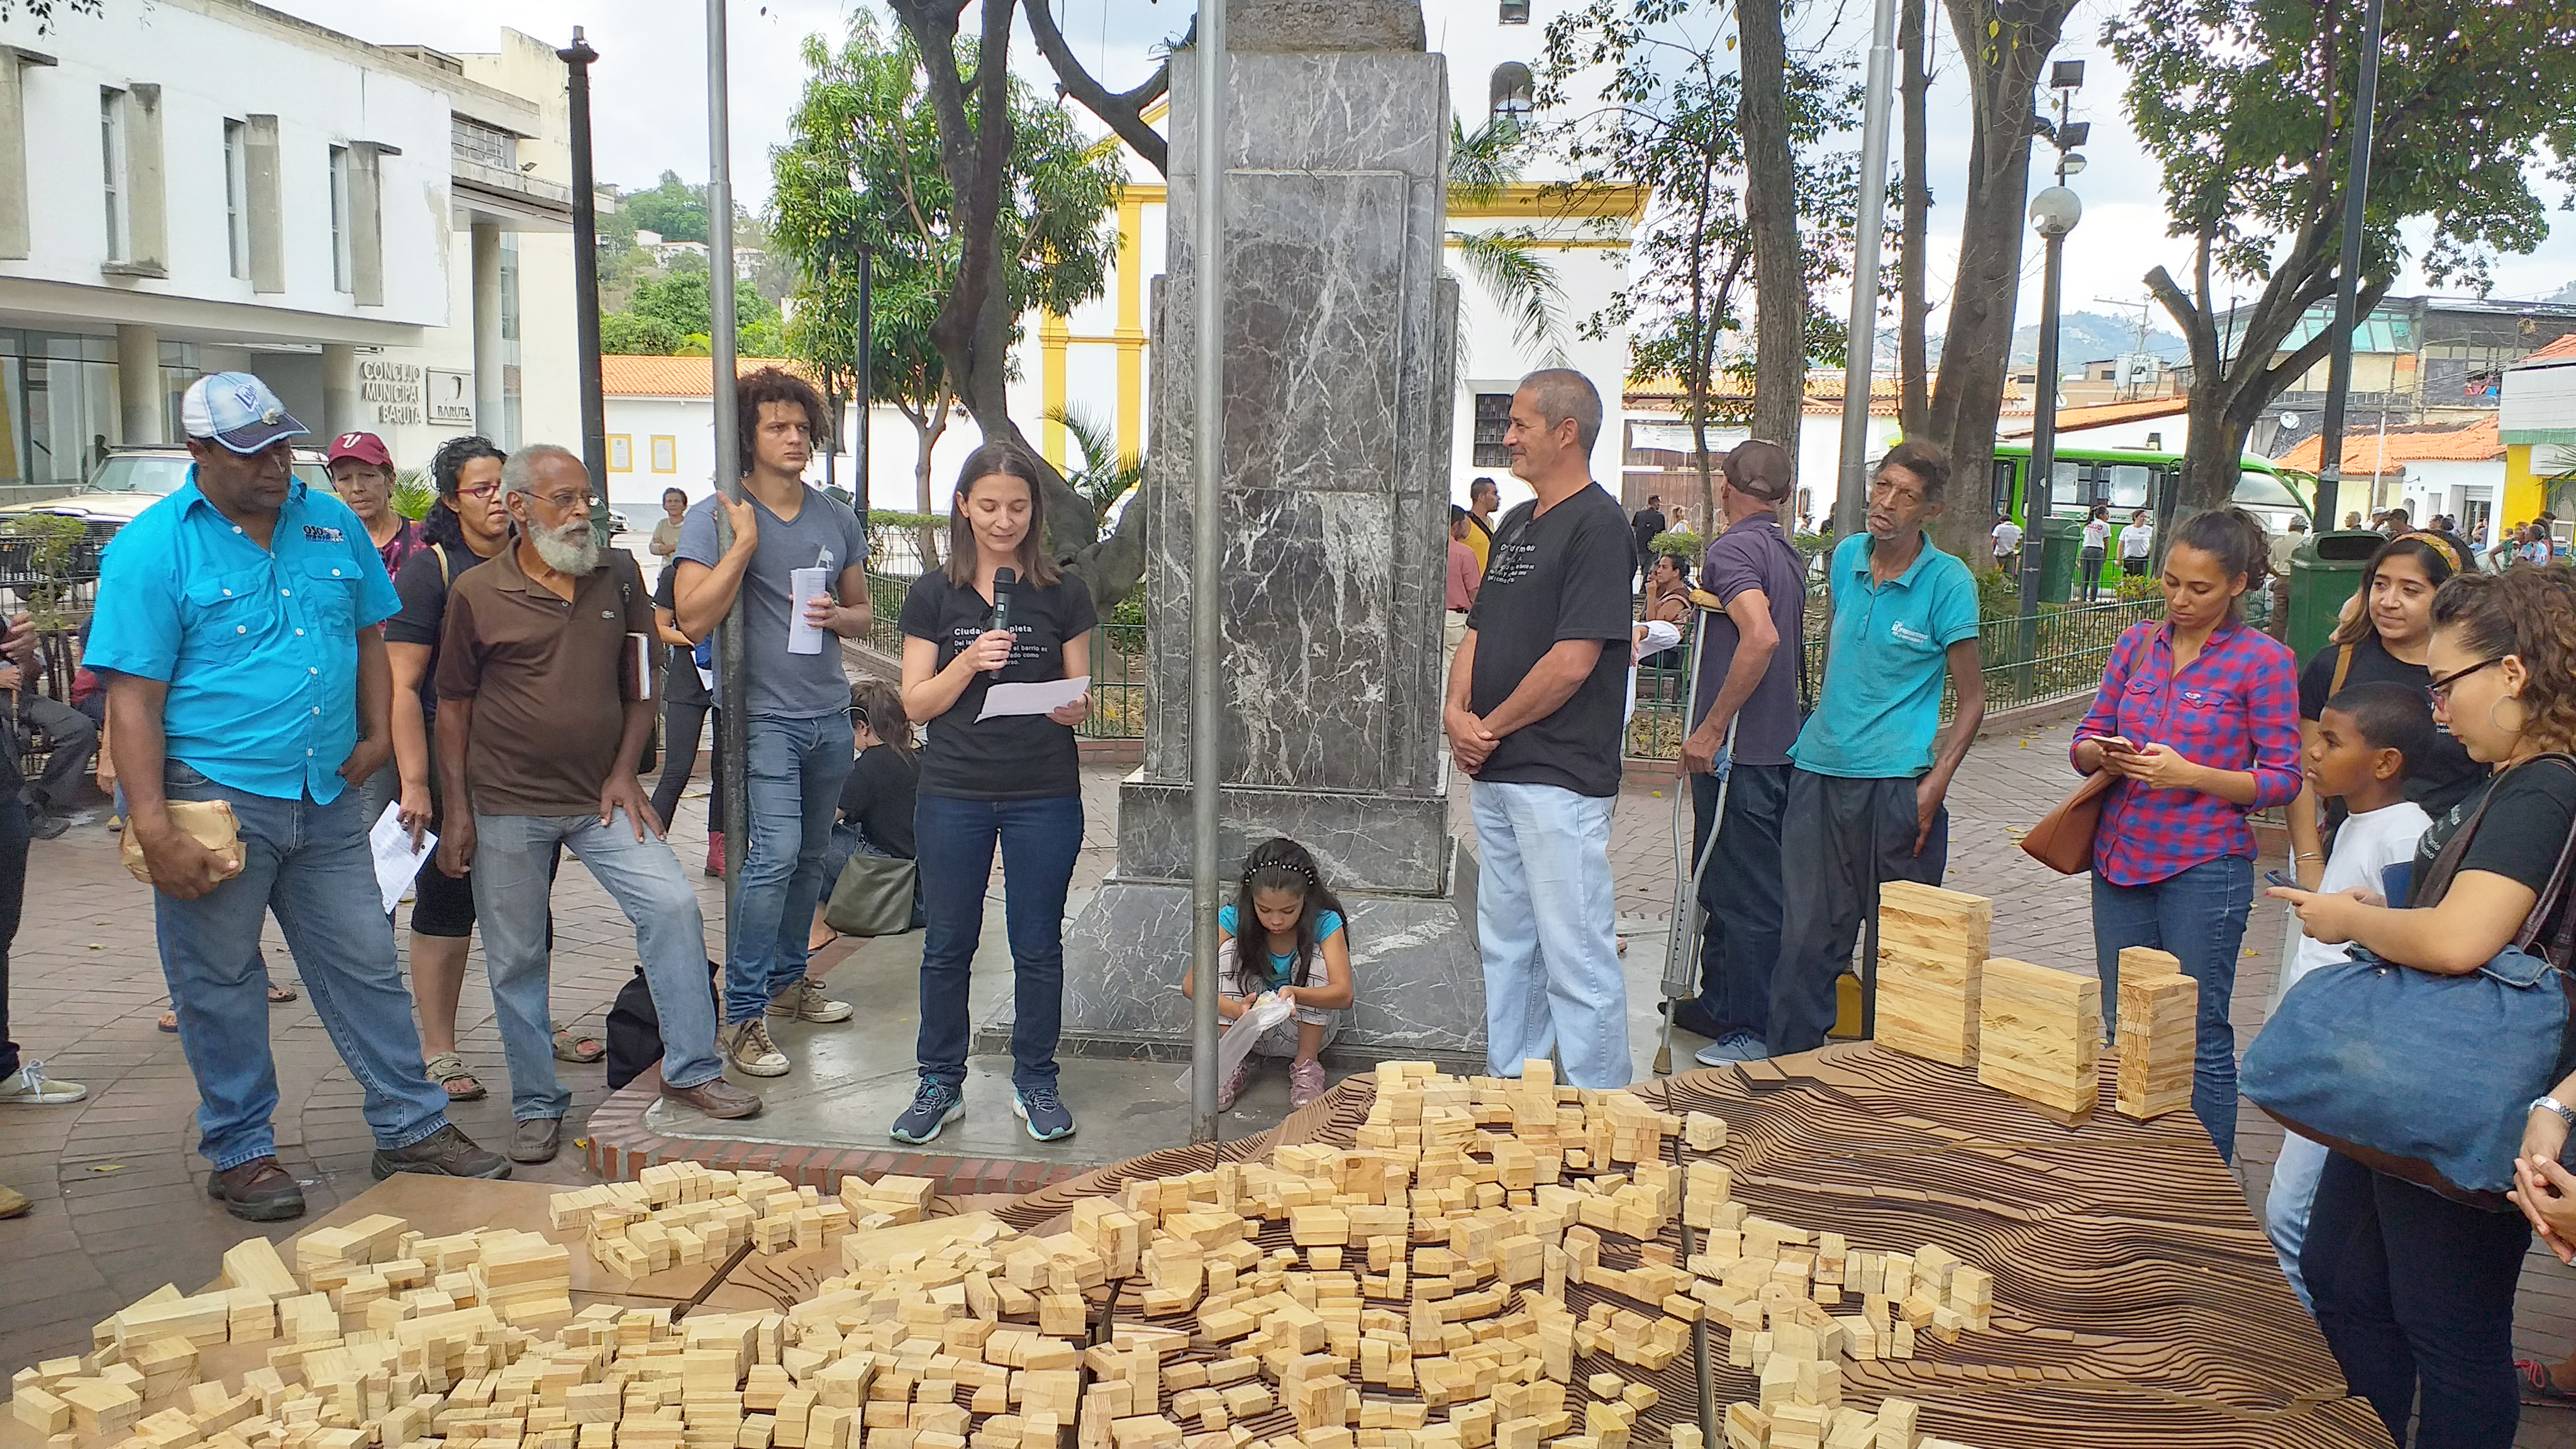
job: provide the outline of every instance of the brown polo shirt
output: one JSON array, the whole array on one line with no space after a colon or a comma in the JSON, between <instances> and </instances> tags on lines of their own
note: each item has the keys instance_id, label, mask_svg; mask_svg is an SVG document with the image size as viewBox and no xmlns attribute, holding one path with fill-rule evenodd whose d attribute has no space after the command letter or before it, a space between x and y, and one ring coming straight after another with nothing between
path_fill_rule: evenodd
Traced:
<instances>
[{"instance_id":1,"label":"brown polo shirt","mask_svg":"<svg viewBox=\"0 0 2576 1449\"><path fill-rule=\"evenodd\" d=\"M473 704L466 770L477 814L552 816L595 813L625 729L620 657L629 632L651 632L650 602L633 559L624 550L606 550L601 567L578 581L569 603L528 579L514 544L479 567L457 574L448 598L436 688L441 699L468 699Z\"/></svg>"}]
</instances>

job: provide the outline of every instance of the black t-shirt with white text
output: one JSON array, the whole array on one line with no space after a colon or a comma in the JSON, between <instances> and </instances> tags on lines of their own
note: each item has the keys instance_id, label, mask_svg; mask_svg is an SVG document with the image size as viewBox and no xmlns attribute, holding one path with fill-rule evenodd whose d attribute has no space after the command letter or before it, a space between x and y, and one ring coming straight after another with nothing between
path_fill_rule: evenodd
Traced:
<instances>
[{"instance_id":1,"label":"black t-shirt with white text","mask_svg":"<svg viewBox=\"0 0 2576 1449\"><path fill-rule=\"evenodd\" d=\"M1053 586L1038 587L1023 579L1015 590L1008 623L1017 639L1009 662L999 673L977 672L948 711L927 722L927 739L920 752L919 794L985 800L1052 798L1079 794L1078 754L1073 730L1041 715L1013 715L978 721L990 684L1058 681L1066 677L1063 645L1095 629L1098 620L1087 587L1078 577L1064 573ZM942 569L923 573L909 590L898 621L903 636L931 641L938 646L936 668L945 668L987 630L992 604L973 588L952 584Z\"/></svg>"},{"instance_id":2,"label":"black t-shirt with white text","mask_svg":"<svg viewBox=\"0 0 2576 1449\"><path fill-rule=\"evenodd\" d=\"M1476 638L1469 708L1481 718L1497 710L1556 643L1572 640L1603 641L1592 672L1554 713L1502 738L1475 777L1482 782L1551 785L1592 797L1615 796L1619 783L1624 707L1635 607L1629 585L1635 568L1628 519L1615 499L1595 483L1540 514L1534 500L1513 508L1497 527L1488 566L1468 622Z\"/></svg>"}]
</instances>

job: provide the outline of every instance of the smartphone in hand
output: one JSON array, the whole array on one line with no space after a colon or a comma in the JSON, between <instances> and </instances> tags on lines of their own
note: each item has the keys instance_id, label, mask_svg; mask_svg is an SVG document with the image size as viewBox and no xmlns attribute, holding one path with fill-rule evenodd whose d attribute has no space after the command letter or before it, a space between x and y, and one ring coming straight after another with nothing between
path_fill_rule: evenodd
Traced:
<instances>
[{"instance_id":1,"label":"smartphone in hand","mask_svg":"<svg viewBox=\"0 0 2576 1449\"><path fill-rule=\"evenodd\" d=\"M2108 754L2134 754L2140 752L2138 747L2122 735L2103 735L2092 738Z\"/></svg>"}]
</instances>

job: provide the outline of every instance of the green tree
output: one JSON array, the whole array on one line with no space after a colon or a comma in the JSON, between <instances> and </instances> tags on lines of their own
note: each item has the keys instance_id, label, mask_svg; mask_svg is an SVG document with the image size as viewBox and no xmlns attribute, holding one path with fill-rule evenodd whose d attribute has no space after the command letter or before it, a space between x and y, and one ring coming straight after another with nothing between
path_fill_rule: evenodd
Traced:
<instances>
[{"instance_id":1,"label":"green tree","mask_svg":"<svg viewBox=\"0 0 2576 1449\"><path fill-rule=\"evenodd\" d=\"M628 194L620 200L630 229L658 233L665 242L709 242L707 187L685 185L676 172L665 169L656 188Z\"/></svg>"},{"instance_id":2,"label":"green tree","mask_svg":"<svg viewBox=\"0 0 2576 1449\"><path fill-rule=\"evenodd\" d=\"M1058 406L1045 411L1045 418L1064 427L1082 454L1083 466L1067 476L1067 481L1104 515L1119 497L1143 484L1147 472L1142 455L1122 456L1114 445L1114 434L1102 420L1080 409Z\"/></svg>"},{"instance_id":3,"label":"green tree","mask_svg":"<svg viewBox=\"0 0 2576 1449\"><path fill-rule=\"evenodd\" d=\"M1535 229L1519 227L1478 232L1453 229L1447 234L1462 262L1513 321L1515 340L1550 365L1563 365L1565 332L1565 300L1561 281L1553 265L1542 254ZM1489 205L1521 179L1533 139L1519 123L1507 117L1497 117L1470 134L1454 114L1446 189L1451 207Z\"/></svg>"},{"instance_id":4,"label":"green tree","mask_svg":"<svg viewBox=\"0 0 2576 1449\"><path fill-rule=\"evenodd\" d=\"M1562 126L1562 147L1579 175L1570 190L1619 186L1648 188L1655 207L1631 248L1627 280L1581 328L1590 337L1628 329L1631 381L1670 375L1681 384L1699 480L1700 517L1715 514L1708 425L1749 421L1751 410L1717 398L1716 380L1721 367L1802 399L1807 356L1840 357L1844 339L1829 315L1809 306L1795 309L1802 330L1793 366L1756 373L1749 361L1726 361L1727 336L1743 328L1738 290L1756 268L1757 240L1747 210L1738 74L1723 59L1733 40L1716 33L1694 37L1691 0L1593 0L1549 23L1539 100L1542 113L1585 105L1569 88L1586 79L1599 79L1591 109ZM1793 159L1792 218L1804 240L1792 250L1793 292L1802 299L1849 271L1857 190L1852 159L1823 149L1828 135L1851 124L1859 99L1843 64L1798 58L1784 63L1784 118Z\"/></svg>"},{"instance_id":5,"label":"green tree","mask_svg":"<svg viewBox=\"0 0 2576 1449\"><path fill-rule=\"evenodd\" d=\"M702 259L684 255L665 275L636 283L628 309L602 315L602 351L672 355L703 355L711 351L712 303L709 272ZM750 288L737 289L736 346L739 356L775 357L783 350L780 309Z\"/></svg>"},{"instance_id":6,"label":"green tree","mask_svg":"<svg viewBox=\"0 0 2576 1449\"><path fill-rule=\"evenodd\" d=\"M610 354L637 355L676 355L687 340L687 334L667 321L652 317L640 317L626 312L604 312L600 318L602 352Z\"/></svg>"},{"instance_id":7,"label":"green tree","mask_svg":"<svg viewBox=\"0 0 2576 1449\"><path fill-rule=\"evenodd\" d=\"M2105 39L2130 76L2126 105L2146 149L2162 166L2171 234L2192 244L2189 291L2160 266L2146 275L2149 287L2191 345L2190 422L2181 503L2196 509L2231 497L2245 435L2273 399L2328 352L2330 327L2294 347L2284 345L2305 314L2334 295L2358 65L2359 7L2306 5L2302 0L2138 0L2106 26ZM2383 296L2408 255L2400 227L2412 223L2424 240L2420 264L2430 279L2483 289L2494 252L2530 250L2548 235L2544 201L2532 191L2537 174L2576 181L2576 12L2565 5L2394 5L2386 12L2357 316ZM2223 278L2261 286L2250 304L2222 311Z\"/></svg>"},{"instance_id":8,"label":"green tree","mask_svg":"<svg viewBox=\"0 0 2576 1449\"><path fill-rule=\"evenodd\" d=\"M930 458L956 402L964 402L987 437L1019 439L1000 395L1025 315L1034 310L1062 316L1103 292L1116 240L1110 218L1126 176L1117 153L1078 134L1068 112L1020 84L967 86L954 67L927 64L913 32L889 37L861 10L837 51L820 35L805 44L808 83L790 122L790 142L774 154L770 234L778 251L797 262L796 313L788 345L846 391L855 389L857 260L862 246L873 254L871 388L910 419L917 434L916 503L928 512ZM994 179L1002 201L991 214L991 289L962 335L951 331L980 240L943 149L942 94L959 101L967 128L981 135L984 110L996 104L1009 119L993 133L1008 140ZM1060 553L1096 540L1098 512L1065 514L1049 492L1050 526Z\"/></svg>"}]
</instances>

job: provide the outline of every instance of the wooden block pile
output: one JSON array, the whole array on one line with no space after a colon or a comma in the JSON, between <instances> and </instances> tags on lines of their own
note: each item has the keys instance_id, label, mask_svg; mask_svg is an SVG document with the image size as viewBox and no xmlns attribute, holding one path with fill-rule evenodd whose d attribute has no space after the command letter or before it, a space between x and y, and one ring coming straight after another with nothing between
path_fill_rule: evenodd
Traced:
<instances>
[{"instance_id":1,"label":"wooden block pile","mask_svg":"<svg viewBox=\"0 0 2576 1449\"><path fill-rule=\"evenodd\" d=\"M2198 984L2180 971L2179 960L2169 953L2136 946L2120 952L2117 1038L2118 1070L2115 1106L2122 1114L2143 1121L2189 1108L2197 1037Z\"/></svg>"},{"instance_id":2,"label":"wooden block pile","mask_svg":"<svg viewBox=\"0 0 2576 1449\"><path fill-rule=\"evenodd\" d=\"M773 1173L712 1170L692 1161L647 1167L634 1182L603 1184L549 1198L549 1223L556 1231L583 1230L595 1262L626 1280L676 1267L720 1263L747 1240L764 1254L833 1245L846 1233L855 1215L844 1201L825 1201L813 1187L793 1187Z\"/></svg>"},{"instance_id":3,"label":"wooden block pile","mask_svg":"<svg viewBox=\"0 0 2576 1449\"><path fill-rule=\"evenodd\" d=\"M1936 1449L1907 1401L1846 1402L1845 1363L1914 1355L1918 1333L1944 1343L1989 1323L1993 1278L1935 1244L1891 1251L1766 1218L1734 1199L1723 1120L1658 1112L1634 1095L1560 1089L1535 1062L1520 1080L1448 1079L1422 1064L1385 1063L1361 1147L1281 1146L1267 1161L1131 1182L1074 1210L1060 1233L1020 1235L987 1218L960 1219L944 1238L839 1235L836 1272L784 1314L694 1313L676 1330L663 1310L569 1303L567 1248L536 1234L487 1229L430 1238L389 1217L304 1236L293 1271L260 1239L228 1253L220 1289L191 1297L164 1287L101 1326L96 1352L19 1372L12 1411L63 1449L695 1449L1055 1449L1068 1431L1080 1449L1658 1449L1668 1436L1641 1421L1659 1396L1629 1376L1673 1365L1704 1323L1761 1383L1759 1398L1727 1410L1726 1449ZM838 1202L818 1202L772 1177L677 1166L553 1199L551 1222L596 1255L657 1254L705 1228L761 1243L764 1225L917 1220L930 1206L928 1184L895 1179L845 1184ZM195 1382L198 1352L255 1323L267 1360L233 1385ZM1091 1343L1112 1282L1140 1290L1105 1342ZM1699 1231L1687 1262L1669 1236L1678 1216ZM1668 1434L1674 1449L1712 1449L1686 1424Z\"/></svg>"},{"instance_id":4,"label":"wooden block pile","mask_svg":"<svg viewBox=\"0 0 2576 1449\"><path fill-rule=\"evenodd\" d=\"M2092 972L2067 972L2002 957L1985 962L1980 1011L1980 1052L1977 1068L1979 1081L2022 1098L2051 1119L2069 1126L2089 1121L2099 1096L2099 1053L2102 1037L2099 978Z\"/></svg>"},{"instance_id":5,"label":"wooden block pile","mask_svg":"<svg viewBox=\"0 0 2576 1449\"><path fill-rule=\"evenodd\" d=\"M1890 1048L1953 1066L1974 1067L1979 1061L1982 985L1993 909L1985 898L1905 881L1890 881L1880 885L1876 1039Z\"/></svg>"},{"instance_id":6,"label":"wooden block pile","mask_svg":"<svg viewBox=\"0 0 2576 1449\"><path fill-rule=\"evenodd\" d=\"M842 1178L838 1191L851 1225L870 1229L919 1222L928 1215L937 1187L932 1179L888 1174L872 1183L854 1176Z\"/></svg>"}]
</instances>

